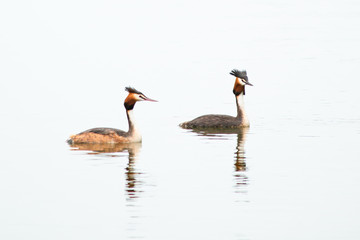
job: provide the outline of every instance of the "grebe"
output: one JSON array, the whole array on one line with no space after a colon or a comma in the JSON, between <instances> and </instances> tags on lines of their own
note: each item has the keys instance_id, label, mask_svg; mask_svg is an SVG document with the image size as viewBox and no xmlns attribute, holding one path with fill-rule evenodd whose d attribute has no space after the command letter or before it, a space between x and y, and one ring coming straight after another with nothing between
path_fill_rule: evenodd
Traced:
<instances>
[{"instance_id":1,"label":"grebe","mask_svg":"<svg viewBox=\"0 0 360 240\"><path fill-rule=\"evenodd\" d=\"M215 114L204 115L187 122L181 123L180 127L187 129L202 128L238 128L249 127L249 122L247 117L245 113L243 97L245 94L245 85L254 86L250 83L249 83L246 71L240 71L235 69L230 72L230 74L236 77L234 86L233 91L236 99L237 111L237 115L236 117L225 115L213 115Z\"/></svg>"},{"instance_id":2,"label":"grebe","mask_svg":"<svg viewBox=\"0 0 360 240\"><path fill-rule=\"evenodd\" d=\"M125 90L129 93L124 102L129 126L128 132L123 131L118 129L110 128L93 128L72 136L66 141L70 144L87 143L124 143L141 142L142 138L141 135L137 129L134 120L133 114L133 110L134 106L137 101L149 101L156 102L156 100L151 99L147 97L142 93L131 87L126 87Z\"/></svg>"}]
</instances>

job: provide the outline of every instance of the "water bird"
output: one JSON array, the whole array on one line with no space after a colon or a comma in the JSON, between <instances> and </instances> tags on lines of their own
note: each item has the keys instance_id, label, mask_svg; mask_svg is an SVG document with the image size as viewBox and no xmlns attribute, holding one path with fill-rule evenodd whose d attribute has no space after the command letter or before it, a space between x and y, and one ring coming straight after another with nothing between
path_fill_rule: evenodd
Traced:
<instances>
[{"instance_id":1,"label":"water bird","mask_svg":"<svg viewBox=\"0 0 360 240\"><path fill-rule=\"evenodd\" d=\"M210 114L201 116L194 119L180 124L180 127L187 129L204 128L240 128L249 127L250 123L245 112L243 96L245 95L245 85L253 86L248 80L247 71L240 71L235 69L230 72L230 74L236 77L235 82L233 89L233 92L235 96L237 109L237 116L235 117L227 115Z\"/></svg>"},{"instance_id":2,"label":"water bird","mask_svg":"<svg viewBox=\"0 0 360 240\"><path fill-rule=\"evenodd\" d=\"M147 97L141 92L131 87L126 87L125 90L129 93L125 100L124 105L128 121L129 128L127 132L118 129L112 128L95 128L89 129L78 134L70 136L70 138L66 141L70 144L93 143L127 143L140 142L142 141L142 137L136 126L134 119L133 113L133 109L136 102L141 101L149 101L156 102L156 100L151 99Z\"/></svg>"}]
</instances>

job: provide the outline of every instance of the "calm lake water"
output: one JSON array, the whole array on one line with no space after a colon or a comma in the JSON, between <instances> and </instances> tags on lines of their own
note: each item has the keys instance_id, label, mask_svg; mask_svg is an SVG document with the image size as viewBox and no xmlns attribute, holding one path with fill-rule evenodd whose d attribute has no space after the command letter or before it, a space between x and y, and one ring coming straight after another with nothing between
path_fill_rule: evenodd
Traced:
<instances>
[{"instance_id":1,"label":"calm lake water","mask_svg":"<svg viewBox=\"0 0 360 240\"><path fill-rule=\"evenodd\" d=\"M105 1L67 1L56 3L38 1L2 3L0 9L0 64L1 137L0 184L0 239L218 239L242 240L281 239L360 239L360 106L359 88L360 44L360 3L356 1L312 1L308 3L281 1L237 1L197 2L137 1L132 3ZM70 147L65 141L70 135L94 127L112 127L128 130L123 103L126 94L123 87L131 85L159 103L140 102L136 105L134 113L143 135L143 143L114 146L98 145ZM246 88L245 103L251 126L248 130L227 132L182 130L177 124L204 114L213 113L235 115L236 111L232 87L235 79L228 74L233 68L246 69L253 87Z\"/></svg>"}]
</instances>

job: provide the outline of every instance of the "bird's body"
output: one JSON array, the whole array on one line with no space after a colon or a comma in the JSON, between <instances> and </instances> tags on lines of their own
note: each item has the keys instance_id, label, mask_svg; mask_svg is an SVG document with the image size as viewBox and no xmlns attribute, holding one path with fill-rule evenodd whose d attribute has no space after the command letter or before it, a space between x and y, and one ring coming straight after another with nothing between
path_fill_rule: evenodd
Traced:
<instances>
[{"instance_id":1,"label":"bird's body","mask_svg":"<svg viewBox=\"0 0 360 240\"><path fill-rule=\"evenodd\" d=\"M117 129L113 128L94 128L87 130L75 135L71 136L69 140L67 141L70 143L122 143L141 142L142 139L140 134L134 134Z\"/></svg>"},{"instance_id":2,"label":"bird's body","mask_svg":"<svg viewBox=\"0 0 360 240\"><path fill-rule=\"evenodd\" d=\"M242 127L242 121L233 116L225 115L211 114L207 114L209 115L204 115L196 118L190 121L180 124L180 126L186 129L203 128L237 128Z\"/></svg>"},{"instance_id":3,"label":"bird's body","mask_svg":"<svg viewBox=\"0 0 360 240\"><path fill-rule=\"evenodd\" d=\"M117 129L113 128L92 128L75 135L72 135L68 140L68 144L91 143L127 143L140 142L142 141L142 137L136 126L133 115L133 110L134 106L137 101L156 101L146 97L144 94L132 88L125 88L130 93L125 100L124 103L128 120L129 128L127 132Z\"/></svg>"},{"instance_id":4,"label":"bird's body","mask_svg":"<svg viewBox=\"0 0 360 240\"><path fill-rule=\"evenodd\" d=\"M211 114L198 117L190 121L186 122L180 124L180 127L187 129L206 128L240 128L249 127L249 122L245 112L243 97L245 94L245 85L251 85L248 81L246 71L233 70L230 74L235 76L236 78L233 90L236 99L237 113L237 117L227 115Z\"/></svg>"}]
</instances>

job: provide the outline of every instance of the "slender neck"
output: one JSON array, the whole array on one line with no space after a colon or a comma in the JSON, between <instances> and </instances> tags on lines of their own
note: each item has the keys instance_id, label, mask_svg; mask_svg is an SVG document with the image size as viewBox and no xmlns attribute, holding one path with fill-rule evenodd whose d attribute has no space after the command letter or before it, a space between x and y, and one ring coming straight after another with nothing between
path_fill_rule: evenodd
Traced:
<instances>
[{"instance_id":1,"label":"slender neck","mask_svg":"<svg viewBox=\"0 0 360 240\"><path fill-rule=\"evenodd\" d=\"M137 130L136 128L136 124L134 118L133 111L132 109L130 110L126 110L126 116L127 114L129 128L128 132L131 133L135 132Z\"/></svg>"},{"instance_id":2,"label":"slender neck","mask_svg":"<svg viewBox=\"0 0 360 240\"><path fill-rule=\"evenodd\" d=\"M142 141L142 137L140 132L139 132L134 119L133 111L131 108L130 110L126 110L127 117L128 119L129 129L126 135L129 142L140 142Z\"/></svg>"},{"instance_id":3,"label":"slender neck","mask_svg":"<svg viewBox=\"0 0 360 240\"><path fill-rule=\"evenodd\" d=\"M246 126L249 125L249 122L246 115L245 111L243 95L243 92L239 93L241 94L235 95L236 99L237 111L237 119L242 120L242 125Z\"/></svg>"}]
</instances>

